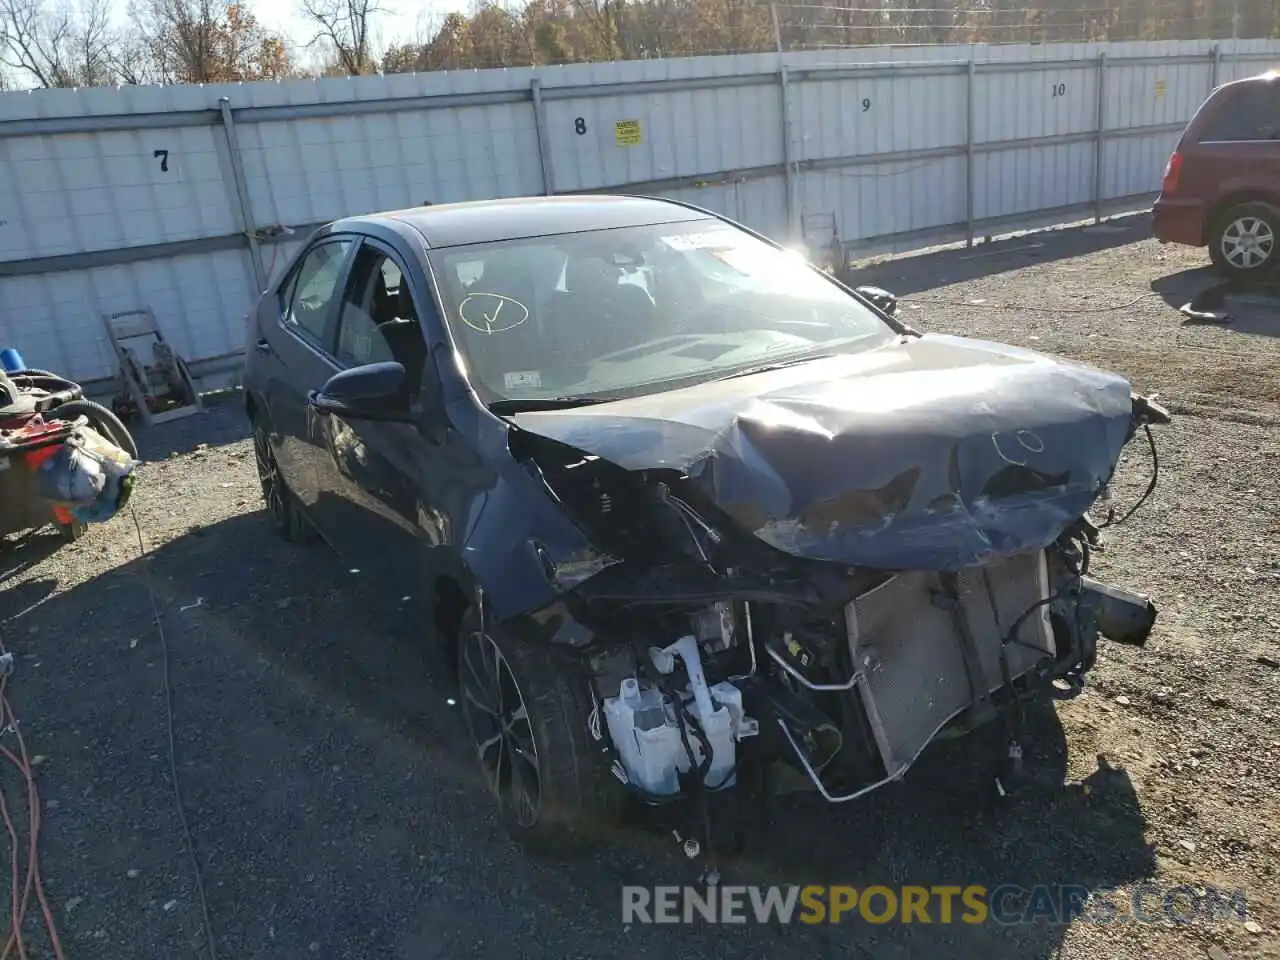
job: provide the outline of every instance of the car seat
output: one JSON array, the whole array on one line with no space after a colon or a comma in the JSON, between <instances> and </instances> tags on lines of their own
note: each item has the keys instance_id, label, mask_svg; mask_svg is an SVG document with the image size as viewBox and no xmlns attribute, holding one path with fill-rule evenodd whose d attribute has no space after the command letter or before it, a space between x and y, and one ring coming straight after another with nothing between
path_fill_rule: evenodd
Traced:
<instances>
[{"instance_id":1,"label":"car seat","mask_svg":"<svg viewBox=\"0 0 1280 960\"><path fill-rule=\"evenodd\" d=\"M551 299L548 326L554 329L556 340L583 360L623 349L647 338L644 332L652 322L655 305L648 293L637 284L620 282L617 268L598 257L570 258L565 267L565 290L556 292Z\"/></svg>"},{"instance_id":2,"label":"car seat","mask_svg":"<svg viewBox=\"0 0 1280 960\"><path fill-rule=\"evenodd\" d=\"M405 367L408 384L415 386L420 383L427 351L424 337L407 282L403 279L395 297L388 296L388 318L379 324L379 331L385 339L395 359Z\"/></svg>"}]
</instances>

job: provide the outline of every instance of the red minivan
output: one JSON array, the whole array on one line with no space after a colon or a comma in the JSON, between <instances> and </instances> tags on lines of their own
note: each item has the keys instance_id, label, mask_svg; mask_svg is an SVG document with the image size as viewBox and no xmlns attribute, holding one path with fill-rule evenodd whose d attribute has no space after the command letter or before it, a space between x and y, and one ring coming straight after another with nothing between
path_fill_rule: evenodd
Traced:
<instances>
[{"instance_id":1,"label":"red minivan","mask_svg":"<svg viewBox=\"0 0 1280 960\"><path fill-rule=\"evenodd\" d=\"M1207 247L1215 267L1232 278L1256 277L1273 272L1280 263L1280 73L1273 72L1221 85L1204 102L1188 124L1165 169L1161 191L1153 209L1153 233L1159 241Z\"/></svg>"}]
</instances>

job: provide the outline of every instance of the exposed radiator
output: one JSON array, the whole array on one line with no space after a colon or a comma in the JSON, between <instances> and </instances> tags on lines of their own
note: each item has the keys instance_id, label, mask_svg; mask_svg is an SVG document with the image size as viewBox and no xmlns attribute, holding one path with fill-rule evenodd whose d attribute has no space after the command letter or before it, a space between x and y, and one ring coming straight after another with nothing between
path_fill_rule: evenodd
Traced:
<instances>
[{"instance_id":1,"label":"exposed radiator","mask_svg":"<svg viewBox=\"0 0 1280 960\"><path fill-rule=\"evenodd\" d=\"M963 570L958 574L959 606L975 644L980 675L971 684L955 612L941 603L941 575L933 572L904 572L847 605L846 620L855 664L862 674L858 687L887 770L892 777L906 769L946 723L974 702L973 689L991 692L1001 687L1000 642L1012 625L1049 592L1045 553L1038 551ZM1018 677L1055 652L1047 603L1024 618L1008 651L1011 676Z\"/></svg>"}]
</instances>

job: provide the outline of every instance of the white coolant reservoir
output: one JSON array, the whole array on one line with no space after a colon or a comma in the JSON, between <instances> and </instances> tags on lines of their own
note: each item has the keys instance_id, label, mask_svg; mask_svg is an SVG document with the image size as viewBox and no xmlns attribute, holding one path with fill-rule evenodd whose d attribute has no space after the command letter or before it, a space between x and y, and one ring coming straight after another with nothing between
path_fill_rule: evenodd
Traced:
<instances>
[{"instance_id":1,"label":"white coolant reservoir","mask_svg":"<svg viewBox=\"0 0 1280 960\"><path fill-rule=\"evenodd\" d=\"M710 717L715 711L702 665L698 639L693 635L686 635L660 652L661 657L678 657L684 665L689 683L689 689L695 699L695 715L699 717ZM664 664L655 664L661 672L670 672L670 668L663 670Z\"/></svg>"},{"instance_id":2,"label":"white coolant reservoir","mask_svg":"<svg viewBox=\"0 0 1280 960\"><path fill-rule=\"evenodd\" d=\"M736 752L731 711L727 706L713 706L708 712L696 693L689 709L697 720L710 744L712 757L710 765L703 782L712 789L730 786L735 782L734 771L736 760ZM700 763L703 755L701 742L690 730L689 738ZM681 751L681 770L686 773L691 767L687 752ZM714 704L703 679L703 686L706 704Z\"/></svg>"},{"instance_id":3,"label":"white coolant reservoir","mask_svg":"<svg viewBox=\"0 0 1280 960\"><path fill-rule=\"evenodd\" d=\"M740 691L728 683L721 683L712 688L708 686L702 664L699 642L696 636L687 635L664 649L652 653L655 666L660 672L671 673L676 658L683 664L688 679L687 694L693 699L689 709L702 729L711 747L712 759L703 783L714 789L735 784L736 745L742 717L742 700ZM690 731L690 742L700 763L703 756L702 742ZM687 750L680 753L681 773L692 769Z\"/></svg>"},{"instance_id":4,"label":"white coolant reservoir","mask_svg":"<svg viewBox=\"0 0 1280 960\"><path fill-rule=\"evenodd\" d=\"M669 715L661 692L652 686L641 687L637 678L629 677L622 681L618 697L604 700L603 707L610 736L629 782L647 793L663 796L674 795L679 789L677 773L685 753L678 729Z\"/></svg>"},{"instance_id":5,"label":"white coolant reservoir","mask_svg":"<svg viewBox=\"0 0 1280 960\"><path fill-rule=\"evenodd\" d=\"M738 741L759 734L759 722L745 715L742 692L730 682L720 682L710 687L711 696L716 704L727 708L729 712L733 739Z\"/></svg>"},{"instance_id":6,"label":"white coolant reservoir","mask_svg":"<svg viewBox=\"0 0 1280 960\"><path fill-rule=\"evenodd\" d=\"M706 752L701 738L692 730L693 722L702 730L712 756L703 783L714 790L735 784L736 742L759 732L757 722L744 715L741 691L726 681L709 688L703 669L697 637L687 635L666 648L651 648L651 657L658 672L665 675L675 674L677 661L683 666L689 682L678 695L693 719L686 734L694 756L691 762L674 705L655 687L630 676L621 682L618 696L606 699L603 708L610 735L627 781L646 792L658 796L671 796L679 791L679 775L701 765Z\"/></svg>"}]
</instances>

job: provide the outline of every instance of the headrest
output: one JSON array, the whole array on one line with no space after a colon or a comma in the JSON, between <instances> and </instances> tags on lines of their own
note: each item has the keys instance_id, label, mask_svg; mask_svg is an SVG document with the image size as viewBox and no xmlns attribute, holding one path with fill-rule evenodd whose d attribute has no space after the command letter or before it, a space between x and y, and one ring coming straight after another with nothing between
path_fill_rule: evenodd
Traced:
<instances>
[{"instance_id":1,"label":"headrest","mask_svg":"<svg viewBox=\"0 0 1280 960\"><path fill-rule=\"evenodd\" d=\"M565 269L565 284L569 291L575 293L587 293L617 288L617 270L600 258L588 257L578 259L572 258L567 261Z\"/></svg>"},{"instance_id":2,"label":"headrest","mask_svg":"<svg viewBox=\"0 0 1280 960\"><path fill-rule=\"evenodd\" d=\"M397 297L396 306L396 316L401 319L414 319L415 317L412 295L406 279L402 278Z\"/></svg>"}]
</instances>

